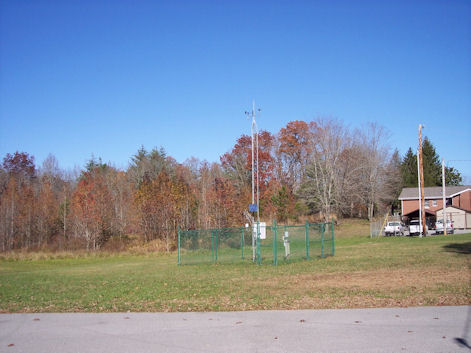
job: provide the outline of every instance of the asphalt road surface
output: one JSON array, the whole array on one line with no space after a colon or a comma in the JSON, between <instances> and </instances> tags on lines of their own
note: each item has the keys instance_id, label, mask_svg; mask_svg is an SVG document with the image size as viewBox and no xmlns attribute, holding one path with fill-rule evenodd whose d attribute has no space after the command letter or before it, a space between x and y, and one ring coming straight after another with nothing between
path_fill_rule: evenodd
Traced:
<instances>
[{"instance_id":1,"label":"asphalt road surface","mask_svg":"<svg viewBox=\"0 0 471 353\"><path fill-rule=\"evenodd\" d=\"M471 339L471 306L428 307L332 310L269 311L190 313L102 313L0 314L0 352L46 352L50 353L59 352L216 352L470 352L469 343Z\"/></svg>"}]
</instances>

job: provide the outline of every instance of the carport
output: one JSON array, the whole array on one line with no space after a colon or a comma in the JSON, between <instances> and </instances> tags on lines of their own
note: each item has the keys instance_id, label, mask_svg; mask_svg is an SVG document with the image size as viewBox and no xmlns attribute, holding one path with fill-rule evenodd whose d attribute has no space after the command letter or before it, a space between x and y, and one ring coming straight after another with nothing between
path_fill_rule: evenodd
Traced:
<instances>
[{"instance_id":1,"label":"carport","mask_svg":"<svg viewBox=\"0 0 471 353\"><path fill-rule=\"evenodd\" d=\"M430 227L435 226L434 225L436 221L436 214L434 211L430 211L426 209L425 212L426 221L426 225L430 228ZM418 209L406 214L405 213L402 217L403 222L407 223L408 224L411 220L415 219L419 219L420 215L419 216L419 211Z\"/></svg>"}]
</instances>

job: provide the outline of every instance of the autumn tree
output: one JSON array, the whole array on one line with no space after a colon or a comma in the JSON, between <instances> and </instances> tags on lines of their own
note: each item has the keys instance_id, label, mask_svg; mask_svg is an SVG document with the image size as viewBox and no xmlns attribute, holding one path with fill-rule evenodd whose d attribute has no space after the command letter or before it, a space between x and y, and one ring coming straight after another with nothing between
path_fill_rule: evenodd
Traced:
<instances>
[{"instance_id":1,"label":"autumn tree","mask_svg":"<svg viewBox=\"0 0 471 353\"><path fill-rule=\"evenodd\" d=\"M297 189L302 181L305 173L305 168L308 163L311 152L312 129L314 128L315 123L313 122L307 123L303 121L291 121L285 126L287 127L281 129L278 135L279 145L278 150L282 160L284 173L286 176L286 181L292 189Z\"/></svg>"},{"instance_id":2,"label":"autumn tree","mask_svg":"<svg viewBox=\"0 0 471 353\"><path fill-rule=\"evenodd\" d=\"M215 226L218 228L224 228L234 226L241 223L243 206L238 201L237 193L231 181L222 177L215 177L211 187L212 200L211 209L211 213L213 217Z\"/></svg>"},{"instance_id":3,"label":"autumn tree","mask_svg":"<svg viewBox=\"0 0 471 353\"><path fill-rule=\"evenodd\" d=\"M36 168L34 162L34 157L24 152L15 152L13 155L8 153L4 158L2 165L6 179L6 184L0 199L2 215L0 228L4 230L2 248L9 250L15 247L27 247L32 246L35 242L35 214L36 196L35 192L36 182Z\"/></svg>"},{"instance_id":4,"label":"autumn tree","mask_svg":"<svg viewBox=\"0 0 471 353\"><path fill-rule=\"evenodd\" d=\"M32 180L36 175L36 168L34 162L34 157L29 155L28 153L16 151L13 155L9 153L4 157L3 162L3 168L7 173L20 179L27 179Z\"/></svg>"},{"instance_id":5,"label":"autumn tree","mask_svg":"<svg viewBox=\"0 0 471 353\"><path fill-rule=\"evenodd\" d=\"M2 246L2 251L10 250L15 247L15 240L18 234L18 220L17 216L18 212L20 197L17 186L17 181L13 176L7 179L7 183L2 191L0 201L0 226Z\"/></svg>"},{"instance_id":6,"label":"autumn tree","mask_svg":"<svg viewBox=\"0 0 471 353\"><path fill-rule=\"evenodd\" d=\"M72 209L76 231L76 236L85 238L87 250L91 248L95 250L101 247L112 234L112 220L113 216L112 197L111 193L106 181L106 175L111 169L100 161L92 159L87 163L87 170L83 172L80 178L76 189L72 197Z\"/></svg>"},{"instance_id":7,"label":"autumn tree","mask_svg":"<svg viewBox=\"0 0 471 353\"><path fill-rule=\"evenodd\" d=\"M64 200L66 201L68 195L70 199L70 192L67 192L69 188L68 183L64 178L64 173L59 166L57 158L50 153L45 159L39 169L38 186L39 191L38 198L38 211L39 213L37 221L39 242L39 246L46 245L58 236L67 224L66 220L67 214L67 209L63 215L61 206ZM64 244L65 236L58 238L60 247Z\"/></svg>"},{"instance_id":8,"label":"autumn tree","mask_svg":"<svg viewBox=\"0 0 471 353\"><path fill-rule=\"evenodd\" d=\"M243 210L246 209L250 200L246 198L251 193L252 178L251 174L252 168L252 161L251 138L246 135L242 135L238 140L232 151L225 154L221 157L221 164L226 176L234 185L237 199L247 201L241 207L238 214L242 214ZM258 135L258 185L260 198L264 199L266 190L268 189L269 184L273 177L275 165L273 156L274 136L270 133L266 131L259 131ZM257 156L254 152L254 168L257 169ZM257 178L254 182L255 193L257 186ZM262 206L260 211L263 212Z\"/></svg>"},{"instance_id":9,"label":"autumn tree","mask_svg":"<svg viewBox=\"0 0 471 353\"><path fill-rule=\"evenodd\" d=\"M194 209L194 203L189 187L180 175L173 178L163 169L156 178L152 180L145 180L138 188L135 193L134 201L138 210L138 215L139 223L143 233L145 241L156 239L161 239L165 241L167 251L170 251L175 244L176 235L178 226L187 227Z\"/></svg>"},{"instance_id":10,"label":"autumn tree","mask_svg":"<svg viewBox=\"0 0 471 353\"><path fill-rule=\"evenodd\" d=\"M54 237L58 232L60 222L59 217L59 203L50 181L46 179L41 181L37 205L37 217L36 224L38 235L38 246L47 245Z\"/></svg>"},{"instance_id":11,"label":"autumn tree","mask_svg":"<svg viewBox=\"0 0 471 353\"><path fill-rule=\"evenodd\" d=\"M238 190L250 187L251 183L251 169L252 165L251 154L251 136L243 135L238 138L231 152L225 153L220 159L222 167L228 178L232 180Z\"/></svg>"}]
</instances>

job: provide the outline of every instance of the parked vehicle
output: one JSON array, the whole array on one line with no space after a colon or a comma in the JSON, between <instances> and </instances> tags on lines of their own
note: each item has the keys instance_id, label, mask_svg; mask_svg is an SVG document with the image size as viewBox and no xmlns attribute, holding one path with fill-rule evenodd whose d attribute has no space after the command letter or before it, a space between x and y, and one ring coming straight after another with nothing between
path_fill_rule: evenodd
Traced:
<instances>
[{"instance_id":1,"label":"parked vehicle","mask_svg":"<svg viewBox=\"0 0 471 353\"><path fill-rule=\"evenodd\" d=\"M444 232L443 220L437 220L435 224L435 234L443 234ZM447 234L453 234L454 232L454 226L452 221L448 220L446 222L446 230Z\"/></svg>"},{"instance_id":2,"label":"parked vehicle","mask_svg":"<svg viewBox=\"0 0 471 353\"><path fill-rule=\"evenodd\" d=\"M384 233L386 236L395 235L404 235L405 229L404 230L404 226L401 222L397 221L390 221L392 222L387 222L387 223L384 229Z\"/></svg>"},{"instance_id":3,"label":"parked vehicle","mask_svg":"<svg viewBox=\"0 0 471 353\"><path fill-rule=\"evenodd\" d=\"M419 220L411 220L409 226L409 235L416 235L423 234L423 225L421 225Z\"/></svg>"}]
</instances>

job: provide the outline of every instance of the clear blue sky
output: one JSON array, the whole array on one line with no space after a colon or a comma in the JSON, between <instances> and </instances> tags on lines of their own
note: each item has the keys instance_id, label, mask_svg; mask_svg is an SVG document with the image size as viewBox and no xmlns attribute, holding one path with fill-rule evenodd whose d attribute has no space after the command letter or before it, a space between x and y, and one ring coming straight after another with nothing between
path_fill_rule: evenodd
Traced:
<instances>
[{"instance_id":1,"label":"clear blue sky","mask_svg":"<svg viewBox=\"0 0 471 353\"><path fill-rule=\"evenodd\" d=\"M180 163L191 156L214 161L231 148L240 134L250 134L250 122L243 116L253 100L263 109L258 126L274 133L291 120L310 120L320 116L334 116L354 128L370 120L390 128L390 144L404 154L409 146L416 148L418 123L426 124L424 134L429 137L440 155L449 160L471 160L471 1L140 1L108 1L92 0L62 1L24 0L0 2L0 156L19 150L34 154L39 165L49 153L55 154L62 168L81 167L92 154L123 168L142 144L148 149L161 146ZM449 162L471 181L471 162Z\"/></svg>"}]
</instances>

